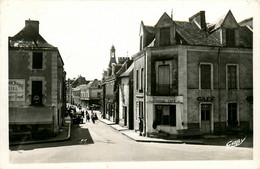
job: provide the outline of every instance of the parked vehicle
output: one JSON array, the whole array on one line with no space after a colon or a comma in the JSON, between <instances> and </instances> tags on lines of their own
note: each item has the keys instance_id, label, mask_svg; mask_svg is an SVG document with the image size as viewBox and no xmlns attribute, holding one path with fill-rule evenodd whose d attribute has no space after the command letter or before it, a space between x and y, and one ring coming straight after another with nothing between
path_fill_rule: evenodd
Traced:
<instances>
[{"instance_id":1,"label":"parked vehicle","mask_svg":"<svg viewBox=\"0 0 260 169\"><path fill-rule=\"evenodd\" d=\"M90 107L90 109L95 110L100 110L101 106L96 104L92 104Z\"/></svg>"},{"instance_id":2,"label":"parked vehicle","mask_svg":"<svg viewBox=\"0 0 260 169\"><path fill-rule=\"evenodd\" d=\"M81 112L76 112L74 113L73 114L73 118L72 116L73 122L73 124L83 124L83 117Z\"/></svg>"}]
</instances>

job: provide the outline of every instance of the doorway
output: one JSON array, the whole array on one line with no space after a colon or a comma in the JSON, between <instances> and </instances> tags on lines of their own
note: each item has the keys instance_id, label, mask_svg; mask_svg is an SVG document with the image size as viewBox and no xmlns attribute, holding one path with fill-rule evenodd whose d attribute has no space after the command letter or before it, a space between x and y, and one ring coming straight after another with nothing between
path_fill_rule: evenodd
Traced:
<instances>
[{"instance_id":1,"label":"doorway","mask_svg":"<svg viewBox=\"0 0 260 169\"><path fill-rule=\"evenodd\" d=\"M32 81L32 94L31 101L32 105L37 106L43 105L42 104L42 81Z\"/></svg>"},{"instance_id":2,"label":"doorway","mask_svg":"<svg viewBox=\"0 0 260 169\"><path fill-rule=\"evenodd\" d=\"M128 107L124 106L124 126L127 126L127 119L128 121L127 116L127 108Z\"/></svg>"},{"instance_id":3,"label":"doorway","mask_svg":"<svg viewBox=\"0 0 260 169\"><path fill-rule=\"evenodd\" d=\"M204 133L210 133L211 131L211 120L212 120L211 118L212 104L201 104L201 130Z\"/></svg>"}]
</instances>

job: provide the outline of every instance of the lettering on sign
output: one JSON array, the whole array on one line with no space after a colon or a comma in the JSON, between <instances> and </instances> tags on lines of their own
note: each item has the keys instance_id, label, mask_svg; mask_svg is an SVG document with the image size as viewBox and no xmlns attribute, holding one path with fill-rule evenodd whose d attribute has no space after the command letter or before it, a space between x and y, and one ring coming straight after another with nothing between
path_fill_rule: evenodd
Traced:
<instances>
[{"instance_id":1,"label":"lettering on sign","mask_svg":"<svg viewBox=\"0 0 260 169\"><path fill-rule=\"evenodd\" d=\"M215 99L215 97L211 96L213 97L199 97L196 99L200 102L213 102Z\"/></svg>"},{"instance_id":2,"label":"lettering on sign","mask_svg":"<svg viewBox=\"0 0 260 169\"><path fill-rule=\"evenodd\" d=\"M9 101L25 101L25 80L23 79L10 79L9 82Z\"/></svg>"}]
</instances>

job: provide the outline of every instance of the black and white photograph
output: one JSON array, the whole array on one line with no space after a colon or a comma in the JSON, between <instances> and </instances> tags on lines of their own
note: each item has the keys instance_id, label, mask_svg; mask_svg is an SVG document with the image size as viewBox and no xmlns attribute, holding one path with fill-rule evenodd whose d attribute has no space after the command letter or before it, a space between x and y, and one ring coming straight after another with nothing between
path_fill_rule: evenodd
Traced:
<instances>
[{"instance_id":1,"label":"black and white photograph","mask_svg":"<svg viewBox=\"0 0 260 169\"><path fill-rule=\"evenodd\" d=\"M0 5L0 44L1 48L0 52L1 132L1 153L0 168L62 168L67 169L74 168L103 169L144 168L154 169L161 168L235 168L260 169L259 110L257 103L260 86L258 69L260 48L259 28L260 14L260 3L256 0L228 0L212 1L200 0L128 1L114 0L100 1L78 0L34 0L1 0Z\"/></svg>"}]
</instances>

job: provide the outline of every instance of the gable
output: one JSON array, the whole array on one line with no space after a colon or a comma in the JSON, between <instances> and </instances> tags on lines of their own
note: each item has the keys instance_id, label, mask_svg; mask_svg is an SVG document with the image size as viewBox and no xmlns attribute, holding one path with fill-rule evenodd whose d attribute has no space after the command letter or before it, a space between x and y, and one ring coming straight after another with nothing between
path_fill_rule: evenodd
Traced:
<instances>
[{"instance_id":1,"label":"gable","mask_svg":"<svg viewBox=\"0 0 260 169\"><path fill-rule=\"evenodd\" d=\"M164 13L159 20L155 26L156 27L168 27L174 25L174 23L172 19L171 19L167 13Z\"/></svg>"},{"instance_id":2,"label":"gable","mask_svg":"<svg viewBox=\"0 0 260 169\"><path fill-rule=\"evenodd\" d=\"M142 36L144 33L144 25L142 20L140 26L139 36Z\"/></svg>"},{"instance_id":3,"label":"gable","mask_svg":"<svg viewBox=\"0 0 260 169\"><path fill-rule=\"evenodd\" d=\"M224 20L221 26L225 28L238 28L239 26L233 15L231 11L229 11Z\"/></svg>"}]
</instances>

